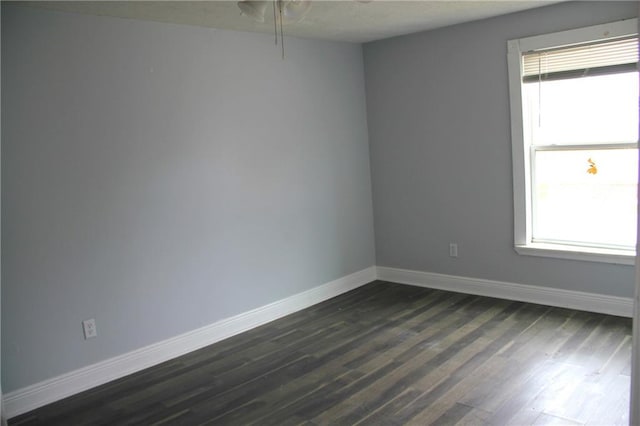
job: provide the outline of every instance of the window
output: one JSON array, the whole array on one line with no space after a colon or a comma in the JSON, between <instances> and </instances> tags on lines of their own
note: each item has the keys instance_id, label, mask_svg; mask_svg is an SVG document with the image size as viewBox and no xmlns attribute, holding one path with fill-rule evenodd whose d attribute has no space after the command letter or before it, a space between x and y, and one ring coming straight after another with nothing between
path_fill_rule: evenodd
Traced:
<instances>
[{"instance_id":1,"label":"window","mask_svg":"<svg viewBox=\"0 0 640 426\"><path fill-rule=\"evenodd\" d=\"M615 23L508 41L508 58L510 87L514 184L515 248L521 254L628 264L634 263L636 241L638 162L638 51L637 18Z\"/></svg>"}]
</instances>

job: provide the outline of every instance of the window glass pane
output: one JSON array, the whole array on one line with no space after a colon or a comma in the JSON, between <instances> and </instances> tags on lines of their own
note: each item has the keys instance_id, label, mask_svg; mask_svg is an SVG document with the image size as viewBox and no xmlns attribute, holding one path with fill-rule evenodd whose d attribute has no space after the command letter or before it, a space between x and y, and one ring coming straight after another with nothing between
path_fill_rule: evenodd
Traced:
<instances>
[{"instance_id":1,"label":"window glass pane","mask_svg":"<svg viewBox=\"0 0 640 426\"><path fill-rule=\"evenodd\" d=\"M600 150L559 150L534 152L535 170L533 185L533 239L537 242L554 242L587 245L599 247L620 247L634 249L636 240L637 181L638 149L602 149Z\"/></svg>"},{"instance_id":2,"label":"window glass pane","mask_svg":"<svg viewBox=\"0 0 640 426\"><path fill-rule=\"evenodd\" d=\"M525 117L525 137L528 143L534 145L608 143L627 142L638 142L638 72L632 72L580 78L529 83L523 84L523 105Z\"/></svg>"}]
</instances>

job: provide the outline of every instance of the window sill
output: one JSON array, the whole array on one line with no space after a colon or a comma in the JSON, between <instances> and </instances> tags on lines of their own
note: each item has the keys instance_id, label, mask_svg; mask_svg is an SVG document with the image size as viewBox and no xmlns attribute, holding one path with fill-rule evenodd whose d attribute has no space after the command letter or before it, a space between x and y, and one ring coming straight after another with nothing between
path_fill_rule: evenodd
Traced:
<instances>
[{"instance_id":1,"label":"window sill","mask_svg":"<svg viewBox=\"0 0 640 426\"><path fill-rule=\"evenodd\" d=\"M627 265L635 265L635 251L625 250L606 249L579 247L555 244L532 243L525 245L516 245L515 249L518 254L523 255L575 260Z\"/></svg>"}]
</instances>

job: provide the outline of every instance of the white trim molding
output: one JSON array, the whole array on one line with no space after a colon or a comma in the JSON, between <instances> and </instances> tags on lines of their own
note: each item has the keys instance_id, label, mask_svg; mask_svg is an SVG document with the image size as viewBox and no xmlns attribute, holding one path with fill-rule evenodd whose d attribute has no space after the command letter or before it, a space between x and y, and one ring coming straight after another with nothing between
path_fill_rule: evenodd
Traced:
<instances>
[{"instance_id":1,"label":"white trim molding","mask_svg":"<svg viewBox=\"0 0 640 426\"><path fill-rule=\"evenodd\" d=\"M598 262L626 265L635 265L635 251L594 248L583 248L583 247L554 244L533 243L522 245L516 245L515 249L518 254L525 255L563 259Z\"/></svg>"},{"instance_id":2,"label":"white trim molding","mask_svg":"<svg viewBox=\"0 0 640 426\"><path fill-rule=\"evenodd\" d=\"M9 393L4 396L4 407L7 417L11 418L50 403L139 371L220 341L298 311L364 285L376 279L376 268L373 266L303 292L241 314L221 320L209 325L139 349L62 375Z\"/></svg>"},{"instance_id":3,"label":"white trim molding","mask_svg":"<svg viewBox=\"0 0 640 426\"><path fill-rule=\"evenodd\" d=\"M384 267L377 267L377 275L379 280L430 288L464 293L539 304L607 314L625 317L633 317L633 298L618 297L584 292L567 290L481 279L447 275L403 269Z\"/></svg>"},{"instance_id":4,"label":"white trim molding","mask_svg":"<svg viewBox=\"0 0 640 426\"><path fill-rule=\"evenodd\" d=\"M377 279L396 283L547 305L627 317L631 317L633 312L633 299L543 287L393 268L372 266L309 290L166 340L44 381L6 394L3 405L7 417L11 418L64 398L153 366L233 336L362 286Z\"/></svg>"},{"instance_id":5,"label":"white trim molding","mask_svg":"<svg viewBox=\"0 0 640 426\"><path fill-rule=\"evenodd\" d=\"M527 129L528 115L523 109L523 54L552 48L572 46L583 43L617 39L638 34L638 18L633 18L593 26L511 40L507 41L507 58L510 112L513 181L514 218L514 244L516 252L521 255L537 256L563 259L631 265L635 263L635 254L632 249L607 249L604 245L599 248L582 245L578 241L571 245L556 243L552 241L538 241L534 239L534 201L535 195L533 189L535 152L544 148L534 144ZM635 147L635 141L620 141L614 145L614 141L602 141L602 145L578 145L573 140L570 147L577 148L615 146L628 148ZM543 149L566 149L569 144L559 144L552 147L547 146Z\"/></svg>"}]
</instances>

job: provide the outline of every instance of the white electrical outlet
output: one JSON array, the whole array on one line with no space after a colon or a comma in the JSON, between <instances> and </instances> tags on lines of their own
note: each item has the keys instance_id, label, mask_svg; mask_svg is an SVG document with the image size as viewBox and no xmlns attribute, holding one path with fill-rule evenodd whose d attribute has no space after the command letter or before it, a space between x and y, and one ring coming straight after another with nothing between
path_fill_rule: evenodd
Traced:
<instances>
[{"instance_id":1,"label":"white electrical outlet","mask_svg":"<svg viewBox=\"0 0 640 426\"><path fill-rule=\"evenodd\" d=\"M458 245L455 243L450 243L449 246L449 256L452 257L457 258L458 256Z\"/></svg>"},{"instance_id":2,"label":"white electrical outlet","mask_svg":"<svg viewBox=\"0 0 640 426\"><path fill-rule=\"evenodd\" d=\"M97 331L95 319L91 319L85 320L82 322L83 326L84 336L85 340L91 338L96 337L97 335Z\"/></svg>"}]
</instances>

